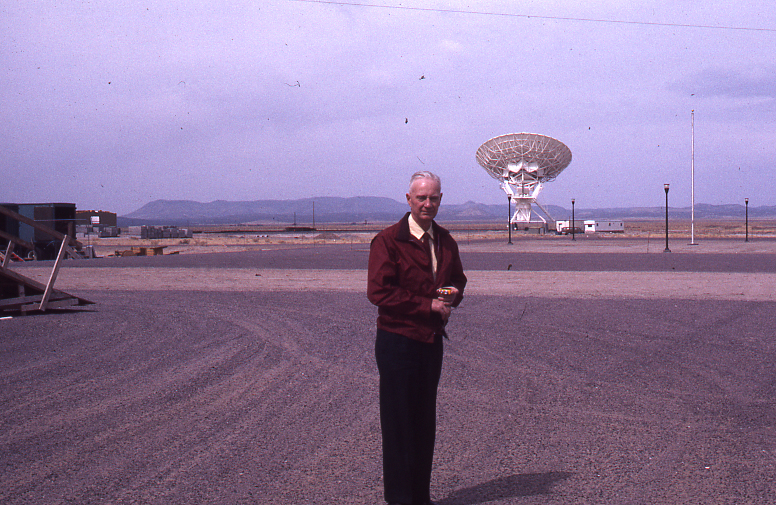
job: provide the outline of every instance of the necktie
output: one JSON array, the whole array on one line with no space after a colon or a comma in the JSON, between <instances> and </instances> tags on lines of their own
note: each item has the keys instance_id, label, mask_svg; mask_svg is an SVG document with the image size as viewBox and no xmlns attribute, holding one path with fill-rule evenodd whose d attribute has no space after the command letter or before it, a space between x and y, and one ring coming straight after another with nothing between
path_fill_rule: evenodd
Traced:
<instances>
[{"instance_id":1,"label":"necktie","mask_svg":"<svg viewBox=\"0 0 776 505\"><path fill-rule=\"evenodd\" d=\"M430 237L428 233L424 233L422 237L422 241L425 249L428 255L431 266L432 273L435 280L436 274L436 270L435 266L436 260L435 256L432 250Z\"/></svg>"}]
</instances>

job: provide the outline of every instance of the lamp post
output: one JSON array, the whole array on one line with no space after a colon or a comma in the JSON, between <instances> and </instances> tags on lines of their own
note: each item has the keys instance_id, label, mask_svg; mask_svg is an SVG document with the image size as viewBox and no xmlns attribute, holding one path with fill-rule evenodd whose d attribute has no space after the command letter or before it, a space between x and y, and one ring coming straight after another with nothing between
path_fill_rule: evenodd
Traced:
<instances>
[{"instance_id":1,"label":"lamp post","mask_svg":"<svg viewBox=\"0 0 776 505\"><path fill-rule=\"evenodd\" d=\"M571 198L572 208L572 221L571 226L572 236L572 240L575 241L575 216L574 212L575 206L575 199Z\"/></svg>"},{"instance_id":2,"label":"lamp post","mask_svg":"<svg viewBox=\"0 0 776 505\"><path fill-rule=\"evenodd\" d=\"M749 199L745 197L745 210L746 208L745 217L745 242L748 242L748 207Z\"/></svg>"},{"instance_id":3,"label":"lamp post","mask_svg":"<svg viewBox=\"0 0 776 505\"><path fill-rule=\"evenodd\" d=\"M508 244L510 245L512 244L511 231L512 230L511 223L511 195L509 194L507 195L508 199L508 219L507 223L508 227Z\"/></svg>"},{"instance_id":4,"label":"lamp post","mask_svg":"<svg viewBox=\"0 0 776 505\"><path fill-rule=\"evenodd\" d=\"M667 182L664 186L666 202L665 223L665 238L666 246L663 252L671 252L668 245L668 201L669 185Z\"/></svg>"}]
</instances>

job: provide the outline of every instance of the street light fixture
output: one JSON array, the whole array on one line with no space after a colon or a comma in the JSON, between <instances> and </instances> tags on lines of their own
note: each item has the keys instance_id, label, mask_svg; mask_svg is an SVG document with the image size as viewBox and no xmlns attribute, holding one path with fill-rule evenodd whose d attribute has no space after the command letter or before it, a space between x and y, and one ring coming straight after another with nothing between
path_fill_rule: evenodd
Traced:
<instances>
[{"instance_id":1,"label":"street light fixture","mask_svg":"<svg viewBox=\"0 0 776 505\"><path fill-rule=\"evenodd\" d=\"M667 182L664 186L666 203L665 208L666 209L665 214L665 240L666 244L665 248L663 252L671 252L668 245L668 201L669 185Z\"/></svg>"},{"instance_id":2,"label":"street light fixture","mask_svg":"<svg viewBox=\"0 0 776 505\"><path fill-rule=\"evenodd\" d=\"M748 207L749 199L745 197L745 206L746 210L745 217L745 230L746 228L745 237L745 242L749 242L748 235Z\"/></svg>"}]
</instances>

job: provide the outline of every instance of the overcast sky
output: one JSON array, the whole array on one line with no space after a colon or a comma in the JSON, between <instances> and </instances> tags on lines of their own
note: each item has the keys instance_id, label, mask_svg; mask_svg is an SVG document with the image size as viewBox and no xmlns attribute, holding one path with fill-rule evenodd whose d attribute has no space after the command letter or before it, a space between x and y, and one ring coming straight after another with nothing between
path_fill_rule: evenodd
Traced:
<instances>
[{"instance_id":1,"label":"overcast sky","mask_svg":"<svg viewBox=\"0 0 776 505\"><path fill-rule=\"evenodd\" d=\"M1 1L0 12L0 202L74 202L79 209L104 209L126 214L155 199L218 200L289 199L328 196L384 196L402 200L410 173L423 168L437 172L443 179L444 202L502 203L506 198L496 182L475 161L475 150L490 137L527 131L552 136L569 146L574 157L568 168L544 188L539 201L569 207L573 197L578 208L664 205L663 183L671 183L670 206L687 207L691 202L691 111L695 110L695 202L717 204L750 202L750 206L776 205L773 171L776 147L776 10L769 2L691 1L577 1L443 2L404 0L346 2L197 0L181 1Z\"/></svg>"}]
</instances>

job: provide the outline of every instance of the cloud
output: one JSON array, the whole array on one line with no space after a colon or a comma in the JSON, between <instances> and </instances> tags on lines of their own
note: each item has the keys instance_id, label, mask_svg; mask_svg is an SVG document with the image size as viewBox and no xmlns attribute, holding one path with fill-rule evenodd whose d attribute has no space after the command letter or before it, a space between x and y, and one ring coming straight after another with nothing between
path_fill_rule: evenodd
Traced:
<instances>
[{"instance_id":1,"label":"cloud","mask_svg":"<svg viewBox=\"0 0 776 505\"><path fill-rule=\"evenodd\" d=\"M726 69L720 68L706 69L694 75L682 82L673 84L669 88L689 94L694 94L701 97L750 98L776 98L776 66L771 67L753 72L748 69Z\"/></svg>"}]
</instances>

